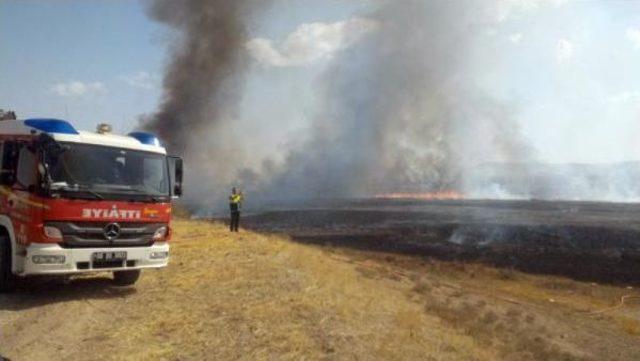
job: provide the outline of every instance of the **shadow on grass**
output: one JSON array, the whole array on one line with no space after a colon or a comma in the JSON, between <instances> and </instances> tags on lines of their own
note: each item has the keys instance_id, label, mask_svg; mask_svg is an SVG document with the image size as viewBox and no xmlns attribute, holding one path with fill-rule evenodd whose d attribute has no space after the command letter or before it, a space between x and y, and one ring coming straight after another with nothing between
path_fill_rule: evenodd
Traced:
<instances>
[{"instance_id":1,"label":"shadow on grass","mask_svg":"<svg viewBox=\"0 0 640 361\"><path fill-rule=\"evenodd\" d=\"M89 300L123 298L136 293L135 287L118 287L114 286L111 277L99 277L72 279L68 282L61 278L42 278L38 277L21 279L13 292L6 294L0 294L0 310L20 311L49 304L80 300Z\"/></svg>"}]
</instances>

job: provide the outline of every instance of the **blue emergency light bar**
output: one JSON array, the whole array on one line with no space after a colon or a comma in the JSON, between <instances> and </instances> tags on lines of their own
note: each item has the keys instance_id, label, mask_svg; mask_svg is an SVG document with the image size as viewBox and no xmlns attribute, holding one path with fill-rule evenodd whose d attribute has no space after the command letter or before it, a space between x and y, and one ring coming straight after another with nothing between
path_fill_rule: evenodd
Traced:
<instances>
[{"instance_id":1,"label":"blue emergency light bar","mask_svg":"<svg viewBox=\"0 0 640 361\"><path fill-rule=\"evenodd\" d=\"M29 127L33 128L46 133L51 133L72 134L76 135L80 133L68 122L64 120L49 118L34 118L24 120L24 124Z\"/></svg>"},{"instance_id":2,"label":"blue emergency light bar","mask_svg":"<svg viewBox=\"0 0 640 361\"><path fill-rule=\"evenodd\" d=\"M134 138L135 138L143 144L151 145L159 147L161 146L160 140L153 134L145 132L135 131L137 132L132 132L127 135Z\"/></svg>"}]
</instances>

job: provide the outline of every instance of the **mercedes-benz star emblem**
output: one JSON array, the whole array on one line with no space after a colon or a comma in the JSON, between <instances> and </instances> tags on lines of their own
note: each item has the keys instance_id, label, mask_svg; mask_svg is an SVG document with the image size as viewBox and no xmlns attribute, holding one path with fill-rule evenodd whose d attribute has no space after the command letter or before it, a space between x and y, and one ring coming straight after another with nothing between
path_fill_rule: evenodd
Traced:
<instances>
[{"instance_id":1,"label":"mercedes-benz star emblem","mask_svg":"<svg viewBox=\"0 0 640 361\"><path fill-rule=\"evenodd\" d=\"M110 223L105 226L103 232L106 239L110 241L115 239L119 236L121 229L120 225L117 223Z\"/></svg>"}]
</instances>

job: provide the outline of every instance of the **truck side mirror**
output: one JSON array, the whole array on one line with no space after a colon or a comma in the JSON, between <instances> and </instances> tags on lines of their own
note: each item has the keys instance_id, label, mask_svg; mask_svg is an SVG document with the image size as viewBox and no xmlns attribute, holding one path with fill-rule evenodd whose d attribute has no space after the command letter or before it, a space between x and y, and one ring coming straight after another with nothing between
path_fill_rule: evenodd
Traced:
<instances>
[{"instance_id":1,"label":"truck side mirror","mask_svg":"<svg viewBox=\"0 0 640 361\"><path fill-rule=\"evenodd\" d=\"M182 183L183 181L183 161L180 157L172 156L168 156L169 169L171 180L171 196L174 198L179 198L183 193Z\"/></svg>"}]
</instances>

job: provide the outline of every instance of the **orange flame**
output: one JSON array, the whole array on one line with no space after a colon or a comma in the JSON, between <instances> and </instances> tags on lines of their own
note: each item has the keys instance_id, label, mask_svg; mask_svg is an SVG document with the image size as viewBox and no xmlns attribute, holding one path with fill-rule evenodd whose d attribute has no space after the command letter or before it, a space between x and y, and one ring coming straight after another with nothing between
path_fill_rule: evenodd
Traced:
<instances>
[{"instance_id":1,"label":"orange flame","mask_svg":"<svg viewBox=\"0 0 640 361\"><path fill-rule=\"evenodd\" d=\"M445 191L425 192L398 192L379 194L375 195L374 198L387 199L405 199L428 200L455 200L464 198L463 194L457 191L453 190L443 190Z\"/></svg>"}]
</instances>

